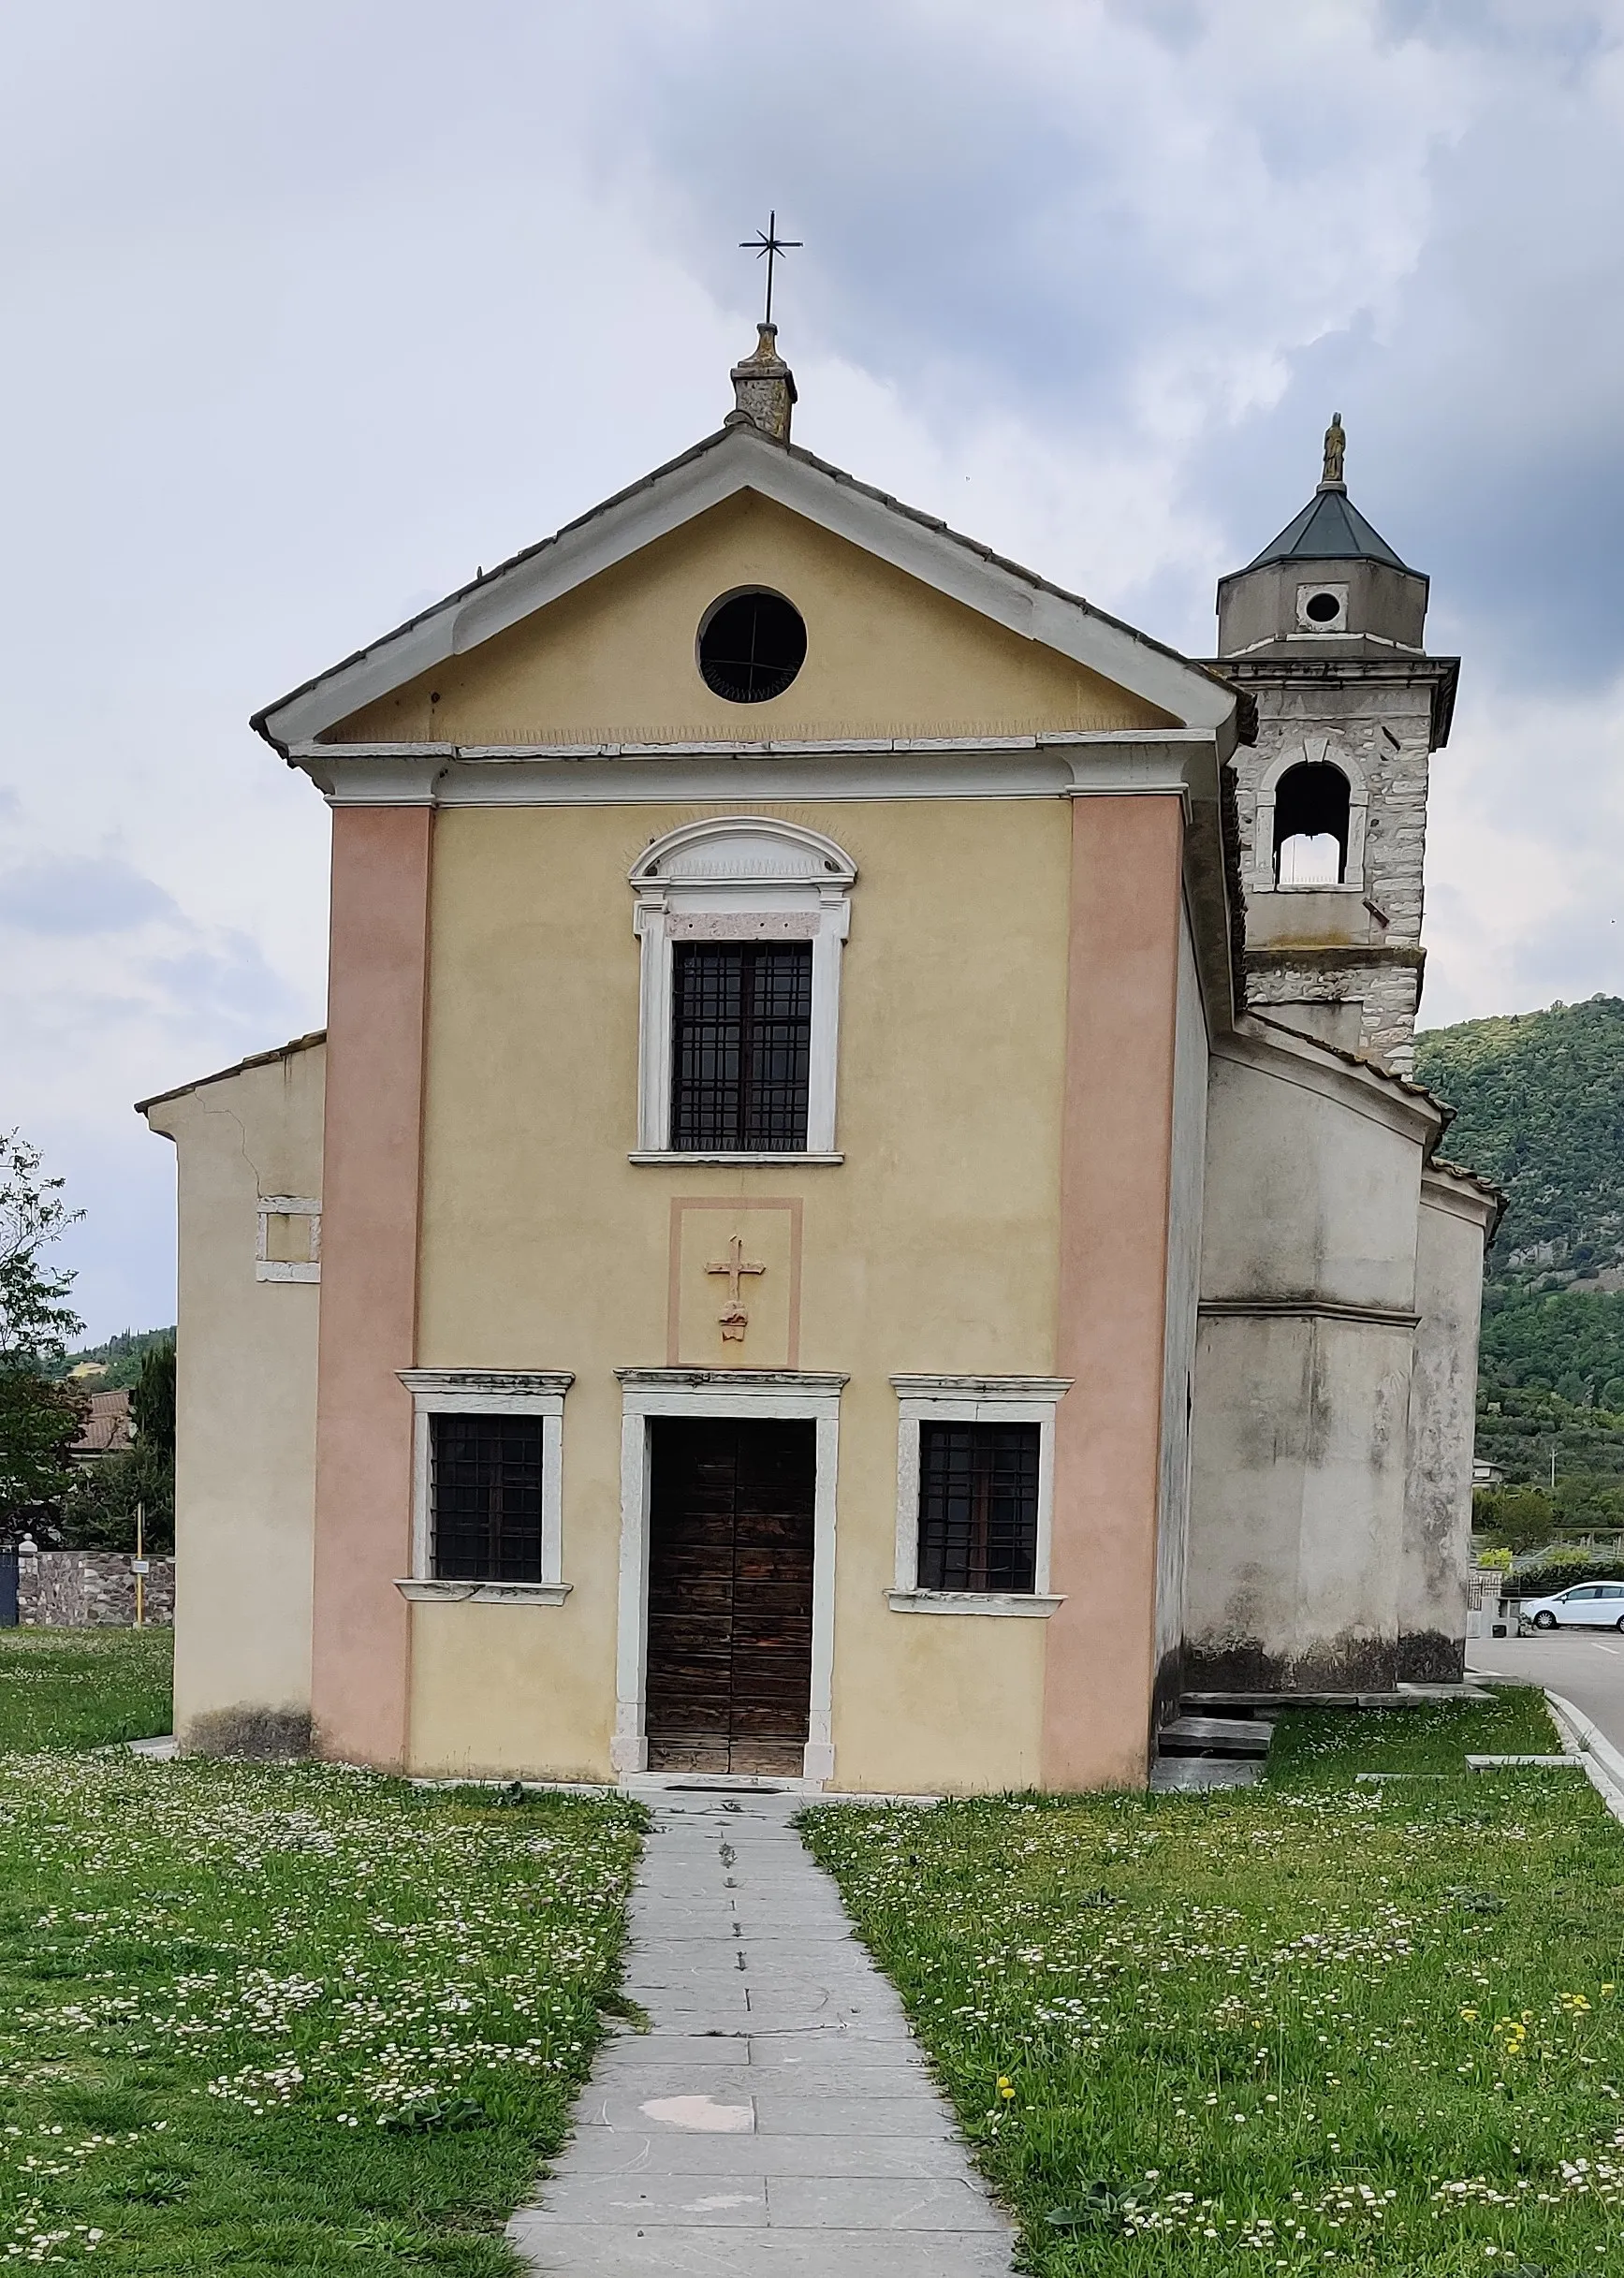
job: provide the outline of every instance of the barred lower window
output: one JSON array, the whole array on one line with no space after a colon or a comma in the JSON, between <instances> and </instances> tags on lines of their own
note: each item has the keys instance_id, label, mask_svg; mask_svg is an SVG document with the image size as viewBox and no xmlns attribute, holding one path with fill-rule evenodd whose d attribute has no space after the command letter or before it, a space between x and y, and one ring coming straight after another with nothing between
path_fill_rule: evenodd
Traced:
<instances>
[{"instance_id":1,"label":"barred lower window","mask_svg":"<svg viewBox=\"0 0 1624 2278\"><path fill-rule=\"evenodd\" d=\"M679 942L673 975L671 1128L668 1144L673 1150L792 1152L807 1147L813 948L810 942Z\"/></svg>"},{"instance_id":2,"label":"barred lower window","mask_svg":"<svg viewBox=\"0 0 1624 2278\"><path fill-rule=\"evenodd\" d=\"M432 1573L439 1579L525 1583L542 1580L543 1484L543 1418L538 1414L435 1414L430 1418L430 1501Z\"/></svg>"},{"instance_id":3,"label":"barred lower window","mask_svg":"<svg viewBox=\"0 0 1624 2278\"><path fill-rule=\"evenodd\" d=\"M1038 1423L928 1423L921 1424L917 1587L932 1592L1031 1593L1035 1587L1039 1492L1040 1428Z\"/></svg>"}]
</instances>

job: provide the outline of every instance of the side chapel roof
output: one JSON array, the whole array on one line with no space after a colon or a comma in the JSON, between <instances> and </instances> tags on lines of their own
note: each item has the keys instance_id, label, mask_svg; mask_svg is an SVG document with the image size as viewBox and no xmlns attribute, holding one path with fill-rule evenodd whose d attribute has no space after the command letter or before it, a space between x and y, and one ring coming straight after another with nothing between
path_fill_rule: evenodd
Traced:
<instances>
[{"instance_id":1,"label":"side chapel roof","mask_svg":"<svg viewBox=\"0 0 1624 2278\"><path fill-rule=\"evenodd\" d=\"M323 1029L306 1033L272 1049L251 1055L226 1068L189 1081L135 1102L135 1112L144 1114L150 1108L195 1091L208 1085L230 1079L250 1070L287 1059L296 1054L326 1044L328 1031Z\"/></svg>"}]
</instances>

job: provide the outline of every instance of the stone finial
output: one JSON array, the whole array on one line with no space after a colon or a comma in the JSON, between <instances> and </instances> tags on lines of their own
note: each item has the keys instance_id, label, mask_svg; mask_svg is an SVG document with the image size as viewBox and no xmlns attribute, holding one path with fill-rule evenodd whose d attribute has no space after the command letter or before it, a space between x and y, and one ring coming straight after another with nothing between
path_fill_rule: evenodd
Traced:
<instances>
[{"instance_id":1,"label":"stone finial","mask_svg":"<svg viewBox=\"0 0 1624 2278\"><path fill-rule=\"evenodd\" d=\"M789 366L777 355L777 326L766 321L757 325L758 342L754 353L736 365L731 372L737 404L724 419L724 426L750 424L773 440L785 444L789 441L792 408L797 400L796 383Z\"/></svg>"},{"instance_id":2,"label":"stone finial","mask_svg":"<svg viewBox=\"0 0 1624 2278\"><path fill-rule=\"evenodd\" d=\"M1324 433L1323 473L1319 489L1345 491L1344 471L1345 435L1339 412L1333 412L1330 424Z\"/></svg>"}]
</instances>

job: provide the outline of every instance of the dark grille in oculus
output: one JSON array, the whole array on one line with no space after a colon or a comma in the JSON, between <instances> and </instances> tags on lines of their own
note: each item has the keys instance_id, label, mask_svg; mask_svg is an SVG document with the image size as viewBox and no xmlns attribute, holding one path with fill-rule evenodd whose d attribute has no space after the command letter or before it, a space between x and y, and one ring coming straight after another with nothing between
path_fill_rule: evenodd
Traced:
<instances>
[{"instance_id":1,"label":"dark grille in oculus","mask_svg":"<svg viewBox=\"0 0 1624 2278\"><path fill-rule=\"evenodd\" d=\"M759 703L780 695L794 680L806 656L807 637L804 622L797 610L780 595L759 590L739 594L719 605L703 626L698 642L699 669L708 688L726 700L738 703Z\"/></svg>"},{"instance_id":2,"label":"dark grille in oculus","mask_svg":"<svg viewBox=\"0 0 1624 2278\"><path fill-rule=\"evenodd\" d=\"M921 1425L918 1586L929 1591L1029 1593L1035 1587L1040 1427L1035 1424L928 1423Z\"/></svg>"},{"instance_id":3,"label":"dark grille in oculus","mask_svg":"<svg viewBox=\"0 0 1624 2278\"><path fill-rule=\"evenodd\" d=\"M434 1576L458 1580L534 1583L541 1581L543 1427L539 1415L441 1415L431 1417L432 1566Z\"/></svg>"},{"instance_id":4,"label":"dark grille in oculus","mask_svg":"<svg viewBox=\"0 0 1624 2278\"><path fill-rule=\"evenodd\" d=\"M679 943L676 951L673 995L671 1147L677 1151L798 1152L806 1147L812 993L812 943L795 942Z\"/></svg>"}]
</instances>

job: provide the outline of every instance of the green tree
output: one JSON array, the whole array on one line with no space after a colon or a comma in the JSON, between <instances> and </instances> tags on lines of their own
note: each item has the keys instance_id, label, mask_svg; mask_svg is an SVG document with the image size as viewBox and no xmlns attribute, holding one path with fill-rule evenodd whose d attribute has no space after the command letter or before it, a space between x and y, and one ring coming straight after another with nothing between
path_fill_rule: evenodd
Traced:
<instances>
[{"instance_id":1,"label":"green tree","mask_svg":"<svg viewBox=\"0 0 1624 2278\"><path fill-rule=\"evenodd\" d=\"M61 1504L52 1533L64 1547L133 1552L136 1546L138 1507L143 1514L142 1540L144 1548L157 1555L172 1550L174 1540L174 1468L172 1459L139 1441L132 1449L82 1467Z\"/></svg>"},{"instance_id":2,"label":"green tree","mask_svg":"<svg viewBox=\"0 0 1624 2278\"><path fill-rule=\"evenodd\" d=\"M142 1546L157 1554L173 1548L175 1443L175 1342L168 1338L146 1349L131 1398L136 1445L84 1468L61 1511L60 1534L66 1547L131 1551L136 1548L138 1509L142 1515Z\"/></svg>"},{"instance_id":3,"label":"green tree","mask_svg":"<svg viewBox=\"0 0 1624 2278\"><path fill-rule=\"evenodd\" d=\"M1511 1486L1497 1490L1479 1490L1474 1496L1473 1528L1498 1545L1516 1555L1541 1548L1551 1541L1556 1523L1556 1510L1549 1496L1530 1486Z\"/></svg>"},{"instance_id":4,"label":"green tree","mask_svg":"<svg viewBox=\"0 0 1624 2278\"><path fill-rule=\"evenodd\" d=\"M150 1347L142 1356L139 1375L132 1392L132 1413L137 1440L173 1462L176 1432L176 1346L172 1338Z\"/></svg>"},{"instance_id":5,"label":"green tree","mask_svg":"<svg viewBox=\"0 0 1624 2278\"><path fill-rule=\"evenodd\" d=\"M83 1326L66 1301L73 1275L50 1266L44 1254L80 1213L69 1211L62 1199L63 1180L41 1176L41 1154L15 1131L0 1135L0 1516L15 1532L19 1520L41 1506L49 1507L66 1491L72 1475L66 1451L80 1429L84 1409L77 1390L54 1381L68 1339Z\"/></svg>"}]
</instances>

